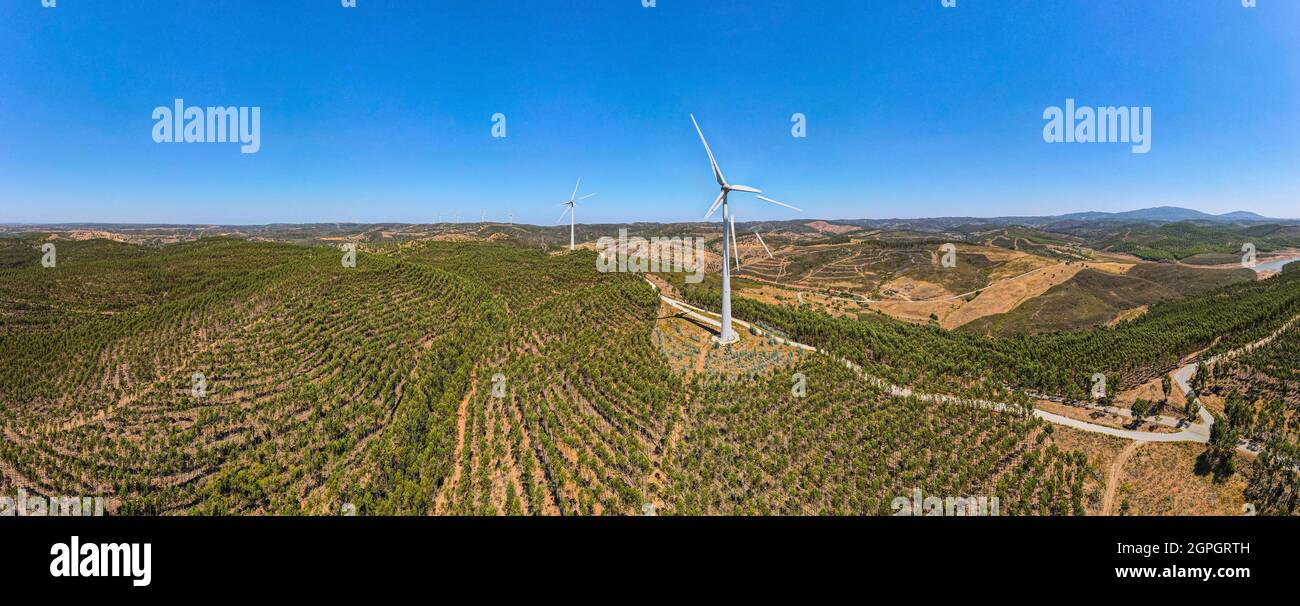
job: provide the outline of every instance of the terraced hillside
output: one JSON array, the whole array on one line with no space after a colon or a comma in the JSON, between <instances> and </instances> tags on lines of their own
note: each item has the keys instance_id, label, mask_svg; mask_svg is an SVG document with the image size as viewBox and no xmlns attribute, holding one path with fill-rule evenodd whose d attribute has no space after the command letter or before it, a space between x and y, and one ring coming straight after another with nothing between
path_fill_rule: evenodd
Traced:
<instances>
[{"instance_id":1,"label":"terraced hillside","mask_svg":"<svg viewBox=\"0 0 1300 606\"><path fill-rule=\"evenodd\" d=\"M995 249L961 246L961 263L951 268L941 267L938 261L943 240L918 240L895 242L878 239L828 244L787 243L779 237L768 237L775 258L769 258L754 237L741 238L743 264L738 274L799 288L850 293L868 298L923 299L970 292L983 288L1003 273L1002 268L1017 257Z\"/></svg>"},{"instance_id":2,"label":"terraced hillside","mask_svg":"<svg viewBox=\"0 0 1300 606\"><path fill-rule=\"evenodd\" d=\"M1085 490L1085 480L1095 473L1082 454L1063 451L1048 440L1052 429L1034 418L957 403L940 404L890 397L862 383L852 371L823 355L792 368L808 378L806 396L795 395L789 373L773 374L755 382L703 376L686 407L687 428L681 442L669 449L671 488L669 500L680 513L867 515L889 515L893 499L921 489L924 494L953 496L1000 495L1002 514L1083 515L1085 502L1099 497Z\"/></svg>"},{"instance_id":3,"label":"terraced hillside","mask_svg":"<svg viewBox=\"0 0 1300 606\"><path fill-rule=\"evenodd\" d=\"M358 254L355 268L344 267L335 248L213 239L149 248L101 240L59 241L57 267L41 268L35 241L14 245L15 265L0 271L0 491L107 496L111 513L339 513L348 503L364 514L637 514L649 503L663 513L887 513L888 500L919 488L928 494L1000 497L1004 513L1079 513L1081 477L1092 473L1077 456L1055 449L1040 423L1009 413L899 399L880 394L828 358L786 355L766 343L744 356L697 349L705 364L678 364L656 336L661 303L638 275L596 273L593 253L555 254L505 243L425 242ZM808 376L807 398L791 397L789 374L797 369Z\"/></svg>"},{"instance_id":4,"label":"terraced hillside","mask_svg":"<svg viewBox=\"0 0 1300 606\"><path fill-rule=\"evenodd\" d=\"M1022 251L1059 260L1092 260L1096 256L1085 247L1082 239L1021 226L1009 226L990 230L979 229L970 234L970 238L988 245L1018 251Z\"/></svg>"},{"instance_id":5,"label":"terraced hillside","mask_svg":"<svg viewBox=\"0 0 1300 606\"><path fill-rule=\"evenodd\" d=\"M112 507L126 513L157 513L188 509L198 512L283 512L299 510L324 480L355 457L375 452L375 434L392 428L415 408L432 409L498 312L482 305L483 292L447 273L363 255L355 269L343 268L336 250L217 240L152 250L99 242L61 245L58 267L5 270L5 302L23 301L23 310L6 319L1 344L0 381L6 439L1 454L6 484L44 492L112 495Z\"/></svg>"}]
</instances>

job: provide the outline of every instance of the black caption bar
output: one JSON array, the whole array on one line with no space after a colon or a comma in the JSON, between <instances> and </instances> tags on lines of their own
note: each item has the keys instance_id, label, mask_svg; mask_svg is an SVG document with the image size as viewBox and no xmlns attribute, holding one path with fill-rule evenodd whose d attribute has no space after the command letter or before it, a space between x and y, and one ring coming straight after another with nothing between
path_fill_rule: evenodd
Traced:
<instances>
[{"instance_id":1,"label":"black caption bar","mask_svg":"<svg viewBox=\"0 0 1300 606\"><path fill-rule=\"evenodd\" d=\"M607 582L716 582L737 573L763 582L736 589L815 583L825 589L869 579L873 586L934 592L994 584L1050 588L1066 583L1121 590L1199 591L1284 586L1289 583L1299 520L1288 518L681 518L670 517L559 519L511 518L0 518L0 530L6 539L0 553L0 575L5 587L62 595L188 596L201 587L205 596L246 596L258 586L296 595L328 594L347 587L443 591L477 577L497 591L579 577ZM145 545L149 551L147 583L140 568ZM89 574L66 574L73 563Z\"/></svg>"}]
</instances>

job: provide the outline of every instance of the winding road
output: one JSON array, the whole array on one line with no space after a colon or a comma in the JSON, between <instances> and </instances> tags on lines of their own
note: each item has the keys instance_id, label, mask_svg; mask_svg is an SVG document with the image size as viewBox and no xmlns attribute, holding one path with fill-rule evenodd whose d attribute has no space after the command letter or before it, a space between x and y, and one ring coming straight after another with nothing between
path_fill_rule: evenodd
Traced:
<instances>
[{"instance_id":1,"label":"winding road","mask_svg":"<svg viewBox=\"0 0 1300 606\"><path fill-rule=\"evenodd\" d=\"M1102 434L1138 442L1183 442L1208 443L1214 418L1192 391L1190 381L1200 363L1192 362L1177 369L1174 373L1174 381L1187 397L1192 399L1198 406L1200 422L1193 424L1169 417L1152 417L1151 422L1182 429L1172 433L1157 433L1128 430L1101 425L1034 408L1032 414L1049 422L1083 431ZM852 362L811 346L776 335L742 320L733 318L733 322L760 335L774 339L778 342L808 351L832 356L857 372L866 380L898 397L912 397L926 401L961 402L998 410L1024 410L1021 405L957 397L952 395L914 393L910 388L890 384L882 379L868 375L858 366ZM721 328L721 323L713 313L666 296L654 282L645 279L664 303L697 320ZM1297 315L1269 336L1233 351L1210 358L1205 362L1211 364L1267 344L1300 320ZM1090 409L1131 417L1131 410L1091 405ZM1255 454L1259 451L1244 443L1237 448L1244 452Z\"/></svg>"}]
</instances>

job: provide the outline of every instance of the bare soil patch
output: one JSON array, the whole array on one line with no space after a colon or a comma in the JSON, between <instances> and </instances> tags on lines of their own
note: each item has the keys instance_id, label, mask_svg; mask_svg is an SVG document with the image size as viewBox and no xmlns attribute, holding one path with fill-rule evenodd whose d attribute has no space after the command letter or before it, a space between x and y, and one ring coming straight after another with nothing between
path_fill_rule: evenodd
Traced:
<instances>
[{"instance_id":1,"label":"bare soil patch","mask_svg":"<svg viewBox=\"0 0 1300 606\"><path fill-rule=\"evenodd\" d=\"M1210 475L1196 475L1196 460L1205 449L1204 445L1179 443L1150 443L1135 452L1123 467L1116 496L1116 512L1137 515L1240 515L1243 511L1245 482L1240 472L1221 483L1216 483Z\"/></svg>"},{"instance_id":2,"label":"bare soil patch","mask_svg":"<svg viewBox=\"0 0 1300 606\"><path fill-rule=\"evenodd\" d=\"M1055 286L1068 280L1084 268L1082 264L1061 264L1017 278L1007 279L995 282L983 290L975 298L941 320L941 325L950 329L958 327L981 317L1005 313L1013 309L1029 299L1040 295Z\"/></svg>"},{"instance_id":3,"label":"bare soil patch","mask_svg":"<svg viewBox=\"0 0 1300 606\"><path fill-rule=\"evenodd\" d=\"M813 221L804 225L823 233L841 234L860 230L859 227L848 225L838 225L829 223L825 221Z\"/></svg>"}]
</instances>

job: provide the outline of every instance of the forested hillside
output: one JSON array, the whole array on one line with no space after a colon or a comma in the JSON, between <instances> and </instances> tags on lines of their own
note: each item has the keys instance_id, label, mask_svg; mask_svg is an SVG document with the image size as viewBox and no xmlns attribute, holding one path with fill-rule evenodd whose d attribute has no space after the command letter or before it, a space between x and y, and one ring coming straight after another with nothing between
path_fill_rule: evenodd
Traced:
<instances>
[{"instance_id":1,"label":"forested hillside","mask_svg":"<svg viewBox=\"0 0 1300 606\"><path fill-rule=\"evenodd\" d=\"M1093 234L1088 243L1100 250L1128 253L1150 260L1174 261L1203 256L1206 263L1226 263L1240 259L1242 245L1249 242L1260 252L1300 246L1300 230L1294 225L1273 224L1237 225L1225 225L1194 222L1178 222L1152 226L1144 225L1125 226L1123 230L1104 234ZM1096 229L1090 224L1087 229Z\"/></svg>"},{"instance_id":2,"label":"forested hillside","mask_svg":"<svg viewBox=\"0 0 1300 606\"><path fill-rule=\"evenodd\" d=\"M859 319L837 318L795 307L770 305L741 297L733 301L733 312L740 318L759 321L790 334L796 340L822 347L860 364L872 372L901 384L928 386L938 390L981 385L987 390L1009 385L1065 396L1084 398L1094 372L1112 376L1111 385L1135 386L1174 368L1183 357L1207 349L1214 354L1264 337L1300 313L1300 272L1287 272L1269 280L1234 284L1199 295L1155 304L1148 313L1115 326L1013 338L998 338L900 322L878 314L865 313ZM691 303L717 310L720 293L704 286L684 289Z\"/></svg>"},{"instance_id":3,"label":"forested hillside","mask_svg":"<svg viewBox=\"0 0 1300 606\"><path fill-rule=\"evenodd\" d=\"M7 252L16 262L0 271L0 491L107 496L114 514L339 513L349 504L364 514L638 514L649 504L662 513L887 513L890 500L919 488L927 494L1000 497L1003 513L1079 513L1085 480L1096 475L1079 456L1058 450L1041 423L1007 412L889 397L827 357L800 359L794 369L773 366L759 375L676 372L654 338L659 299L638 275L596 273L593 253L553 254L507 243L423 242L358 253L355 269L343 266L339 249L219 239L148 248L99 240L58 243L58 266L40 267L38 241L21 242ZM807 397L791 395L791 371L808 376ZM881 352L878 364L911 373L912 356L889 360ZM941 344L952 336L936 331L928 339Z\"/></svg>"}]
</instances>

